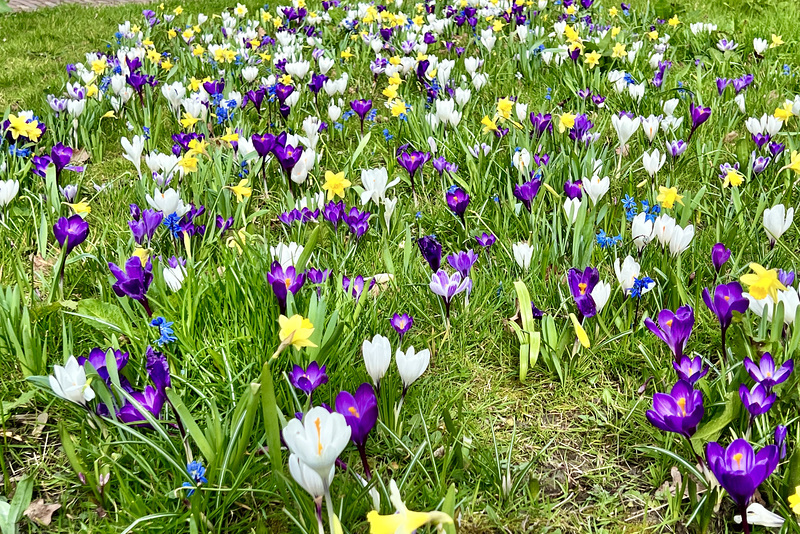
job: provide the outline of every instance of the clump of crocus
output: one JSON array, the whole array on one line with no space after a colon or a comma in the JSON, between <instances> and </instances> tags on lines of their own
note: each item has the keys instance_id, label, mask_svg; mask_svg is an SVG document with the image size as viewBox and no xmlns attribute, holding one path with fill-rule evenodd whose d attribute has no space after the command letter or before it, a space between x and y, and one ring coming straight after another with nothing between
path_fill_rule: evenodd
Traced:
<instances>
[{"instance_id":1,"label":"clump of crocus","mask_svg":"<svg viewBox=\"0 0 800 534\"><path fill-rule=\"evenodd\" d=\"M770 476L777 466L779 455L778 447L774 445L765 446L756 454L752 446L744 439L734 440L725 450L719 443L713 442L709 443L706 450L707 463L720 485L725 489L736 504L742 517L744 533L749 534L750 530L747 520L747 505L758 487L762 483Z\"/></svg>"},{"instance_id":2,"label":"clump of crocus","mask_svg":"<svg viewBox=\"0 0 800 534\"><path fill-rule=\"evenodd\" d=\"M733 318L733 312L743 313L749 308L749 300L743 294L741 285L737 282L731 282L727 284L721 284L716 287L712 298L708 288L704 288L702 296L706 305L716 316L720 325L721 331L721 336L722 356L724 362L727 358L726 343L726 333L732 322Z\"/></svg>"},{"instance_id":3,"label":"clump of crocus","mask_svg":"<svg viewBox=\"0 0 800 534\"><path fill-rule=\"evenodd\" d=\"M661 310L658 315L658 325L649 318L645 318L645 324L650 330L654 334L665 343L673 354L675 361L679 362L684 353L685 346L694 326L694 314L693 309L689 306L681 306L674 312L668 309Z\"/></svg>"},{"instance_id":4,"label":"clump of crocus","mask_svg":"<svg viewBox=\"0 0 800 534\"><path fill-rule=\"evenodd\" d=\"M337 412L343 415L351 431L350 438L358 449L367 480L371 479L371 473L366 454L366 440L377 422L378 414L377 399L372 386L364 382L356 391L355 396L346 391L339 392L335 403Z\"/></svg>"}]
</instances>

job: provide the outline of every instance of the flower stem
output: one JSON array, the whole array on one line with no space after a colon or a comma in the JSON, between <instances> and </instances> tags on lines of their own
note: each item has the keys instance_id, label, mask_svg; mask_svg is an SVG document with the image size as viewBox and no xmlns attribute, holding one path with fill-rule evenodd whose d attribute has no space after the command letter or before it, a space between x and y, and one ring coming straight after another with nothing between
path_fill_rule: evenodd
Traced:
<instances>
[{"instance_id":1,"label":"flower stem","mask_svg":"<svg viewBox=\"0 0 800 534\"><path fill-rule=\"evenodd\" d=\"M750 534L750 527L747 518L747 503L739 507L742 520L742 526L744 534Z\"/></svg>"},{"instance_id":2,"label":"flower stem","mask_svg":"<svg viewBox=\"0 0 800 534\"><path fill-rule=\"evenodd\" d=\"M365 475L366 480L370 481L372 477L366 453L365 446L359 446L358 449L362 464L364 469Z\"/></svg>"}]
</instances>

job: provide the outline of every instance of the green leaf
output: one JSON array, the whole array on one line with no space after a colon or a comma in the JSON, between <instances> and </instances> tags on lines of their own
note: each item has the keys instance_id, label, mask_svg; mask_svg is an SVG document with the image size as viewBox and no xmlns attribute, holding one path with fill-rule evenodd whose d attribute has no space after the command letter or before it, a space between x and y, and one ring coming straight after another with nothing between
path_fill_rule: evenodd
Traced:
<instances>
[{"instance_id":1,"label":"green leaf","mask_svg":"<svg viewBox=\"0 0 800 534\"><path fill-rule=\"evenodd\" d=\"M717 440L722 431L732 422L735 416L736 409L740 402L737 391L727 392L725 399L725 407L722 413L700 427L691 439L692 443L696 450L701 450L706 442Z\"/></svg>"},{"instance_id":2,"label":"green leaf","mask_svg":"<svg viewBox=\"0 0 800 534\"><path fill-rule=\"evenodd\" d=\"M179 417L185 429L194 440L208 464L215 464L216 455L208 440L195 421L188 409L183 402L180 396L170 387L165 389L166 394L173 408Z\"/></svg>"},{"instance_id":3,"label":"green leaf","mask_svg":"<svg viewBox=\"0 0 800 534\"><path fill-rule=\"evenodd\" d=\"M449 487L442 506L442 511L447 514L452 518L455 516L455 495L456 491L455 484L451 483ZM443 524L444 531L450 534L456 534L455 524L451 523L449 524Z\"/></svg>"},{"instance_id":4,"label":"green leaf","mask_svg":"<svg viewBox=\"0 0 800 534\"><path fill-rule=\"evenodd\" d=\"M78 304L76 313L64 312L82 318L88 325L93 327L102 332L106 332L123 333L129 337L133 337L132 330L125 315L121 309L113 304L94 299L83 299Z\"/></svg>"}]
</instances>

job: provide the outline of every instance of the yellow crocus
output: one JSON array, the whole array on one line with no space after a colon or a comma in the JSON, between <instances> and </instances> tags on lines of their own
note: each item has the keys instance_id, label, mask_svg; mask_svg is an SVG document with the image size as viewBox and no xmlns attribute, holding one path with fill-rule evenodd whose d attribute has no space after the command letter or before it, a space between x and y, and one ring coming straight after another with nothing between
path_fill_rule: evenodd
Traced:
<instances>
[{"instance_id":1,"label":"yellow crocus","mask_svg":"<svg viewBox=\"0 0 800 534\"><path fill-rule=\"evenodd\" d=\"M755 299L760 300L767 297L768 295L772 297L773 301L777 302L777 291L788 289L779 281L777 270L773 269L767 269L753 261L749 266L753 273L749 273L741 276L740 279L741 283L749 287L748 291Z\"/></svg>"},{"instance_id":2,"label":"yellow crocus","mask_svg":"<svg viewBox=\"0 0 800 534\"><path fill-rule=\"evenodd\" d=\"M676 187L668 188L660 185L659 189L659 193L657 197L657 201L661 203L664 208L670 209L674 207L674 203L677 202L683 206L682 200L683 196L678 194Z\"/></svg>"},{"instance_id":3,"label":"yellow crocus","mask_svg":"<svg viewBox=\"0 0 800 534\"><path fill-rule=\"evenodd\" d=\"M587 334L585 330L580 323L574 313L570 313L569 316L571 320L577 337L579 341L584 348L590 348L591 345Z\"/></svg>"},{"instance_id":4,"label":"yellow crocus","mask_svg":"<svg viewBox=\"0 0 800 534\"><path fill-rule=\"evenodd\" d=\"M229 189L236 195L237 202L241 203L245 198L250 198L252 194L252 188L248 187L249 183L249 179L241 179L236 186L225 186Z\"/></svg>"},{"instance_id":5,"label":"yellow crocus","mask_svg":"<svg viewBox=\"0 0 800 534\"><path fill-rule=\"evenodd\" d=\"M291 318L280 314L279 321L280 328L279 335L282 344L293 346L297 348L308 347L316 347L317 345L310 341L310 337L313 333L315 329L310 320L298 314L294 314Z\"/></svg>"},{"instance_id":6,"label":"yellow crocus","mask_svg":"<svg viewBox=\"0 0 800 534\"><path fill-rule=\"evenodd\" d=\"M345 189L351 185L351 182L345 178L344 172L334 173L330 171L326 171L325 176L325 182L321 188L327 192L327 200L329 201L336 197L344 198L345 194Z\"/></svg>"},{"instance_id":7,"label":"yellow crocus","mask_svg":"<svg viewBox=\"0 0 800 534\"><path fill-rule=\"evenodd\" d=\"M370 525L370 534L411 534L427 524L452 524L453 520L448 514L439 511L423 512L416 512L408 509L402 499L395 481L390 480L390 500L396 509L396 513L388 515L381 515L374 509L367 514L367 519Z\"/></svg>"}]
</instances>

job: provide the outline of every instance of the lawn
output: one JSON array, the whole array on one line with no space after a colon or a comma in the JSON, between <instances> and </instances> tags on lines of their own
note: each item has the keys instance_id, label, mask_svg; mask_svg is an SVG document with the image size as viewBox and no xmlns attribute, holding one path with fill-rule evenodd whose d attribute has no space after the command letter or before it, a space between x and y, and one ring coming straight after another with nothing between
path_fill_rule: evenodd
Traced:
<instances>
[{"instance_id":1,"label":"lawn","mask_svg":"<svg viewBox=\"0 0 800 534\"><path fill-rule=\"evenodd\" d=\"M395 532L396 526L456 532L737 532L734 515L750 504L753 532L765 529L758 505L779 516L784 532L800 531L793 507L800 478L799 377L767 368L768 352L778 365L791 360L800 342L796 323L800 235L787 210L796 206L800 142L800 7L794 2L560 2L501 2L416 3L402 0L387 7L303 0L289 9L213 2L88 8L69 6L0 16L0 130L0 372L2 481L0 511L3 532L202 532ZM716 442L732 457L714 463ZM312 361L325 366L325 380L316 380ZM166 86L179 93L173 109Z\"/></svg>"}]
</instances>

